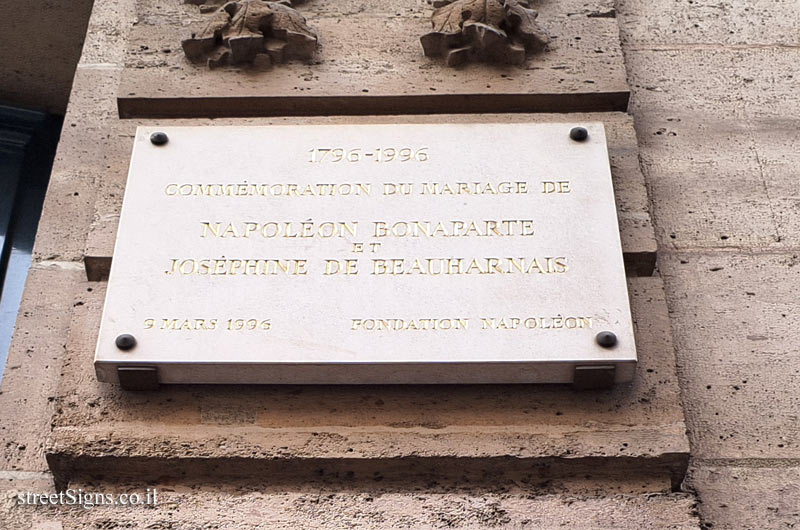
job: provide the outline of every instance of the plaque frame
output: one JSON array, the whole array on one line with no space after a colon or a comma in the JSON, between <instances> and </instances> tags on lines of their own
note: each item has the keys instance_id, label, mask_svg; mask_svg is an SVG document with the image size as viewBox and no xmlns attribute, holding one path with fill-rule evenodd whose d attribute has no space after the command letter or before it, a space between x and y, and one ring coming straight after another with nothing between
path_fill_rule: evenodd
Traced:
<instances>
[{"instance_id":1,"label":"plaque frame","mask_svg":"<svg viewBox=\"0 0 800 530\"><path fill-rule=\"evenodd\" d=\"M629 382L633 377L636 363L636 349L630 312L603 126L599 123L555 124L468 124L404 125L221 127L140 127L137 132L115 254L113 262L95 362L98 379L136 389L128 375L121 379L119 369L126 368L148 372L150 378L145 386L152 386L153 368L159 383L373 384L571 383L580 388L606 387L609 383ZM137 307L134 301L119 302L132 285L122 278L137 267L130 259L132 248L141 248L146 239L128 240L133 226L151 222L140 216L142 205L159 208L162 215L170 215L163 197L150 201L141 188L140 163L152 178L181 177L186 167L175 161L169 162L169 151L187 148L195 161L212 147L225 154L227 147L239 145L250 136L266 135L276 142L299 131L331 138L395 137L408 143L421 134L428 143L433 138L442 138L448 149L463 149L470 135L485 134L487 128L491 130L487 139L502 133L508 138L526 137L534 130L548 138L541 147L530 147L533 152L553 157L554 171L561 166L554 160L567 158L573 166L586 157L594 164L589 172L597 179L582 206L603 203L605 220L598 230L602 241L587 241L610 259L609 286L598 286L596 290L622 308L623 317L614 326L604 325L584 334L587 355L537 358L493 358L488 351L484 358L435 358L430 360L412 359L337 359L322 362L320 358L291 360L283 359L194 359L190 356L164 358L147 351L154 344L165 345L140 329L136 330L119 310L126 304ZM508 174L503 159L518 146L483 155L501 166L496 169L496 175ZM142 340L125 352L113 344L121 332L132 333ZM603 347L593 340L600 331L615 331L620 343ZM212 154L200 170L219 175L221 157ZM202 146L189 149L191 134L200 134ZM151 141L157 131L163 134L169 141ZM577 128L585 128L586 137L574 134ZM525 165L515 162L510 165L517 170ZM142 278L157 271L151 266ZM213 142L214 133L225 140ZM374 182L380 183L388 177L384 175ZM192 342L191 336L179 342ZM576 171L570 178L582 176ZM147 298L138 301L146 306Z\"/></svg>"}]
</instances>

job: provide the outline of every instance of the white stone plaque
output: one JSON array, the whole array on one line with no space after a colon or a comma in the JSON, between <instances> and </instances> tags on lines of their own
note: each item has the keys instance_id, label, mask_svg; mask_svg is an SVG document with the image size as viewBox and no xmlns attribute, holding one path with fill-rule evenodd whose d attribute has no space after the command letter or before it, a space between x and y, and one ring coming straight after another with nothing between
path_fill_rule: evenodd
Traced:
<instances>
[{"instance_id":1,"label":"white stone plaque","mask_svg":"<svg viewBox=\"0 0 800 530\"><path fill-rule=\"evenodd\" d=\"M243 127L147 127L137 130L96 354L96 369L100 381L119 382L118 367L155 368L160 383L495 383L572 382L577 367L615 367L614 382L628 382L634 375L636 352L603 124L557 124L355 125ZM571 128L581 126L589 131L585 141L571 139ZM153 132L164 132L169 140L160 146L150 140Z\"/></svg>"}]
</instances>

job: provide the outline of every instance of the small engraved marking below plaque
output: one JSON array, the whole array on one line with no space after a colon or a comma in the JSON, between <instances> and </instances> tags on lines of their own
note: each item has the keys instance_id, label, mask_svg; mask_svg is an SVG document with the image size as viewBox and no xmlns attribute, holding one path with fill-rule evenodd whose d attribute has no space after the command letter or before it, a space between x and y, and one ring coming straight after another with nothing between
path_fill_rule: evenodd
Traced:
<instances>
[{"instance_id":1,"label":"small engraved marking below plaque","mask_svg":"<svg viewBox=\"0 0 800 530\"><path fill-rule=\"evenodd\" d=\"M118 367L155 366L160 383L370 384L382 383L572 383L576 366L613 366L615 383L632 380L636 354L604 129L600 124L479 124L228 127L142 127L137 130L94 365L101 381L118 383ZM121 334L135 337L135 347L123 351L115 344ZM586 127L589 137L580 143L570 138L571 128ZM156 147L149 138L153 132L166 132L170 142ZM617 342L603 345L596 339L601 332L613 332Z\"/></svg>"}]
</instances>

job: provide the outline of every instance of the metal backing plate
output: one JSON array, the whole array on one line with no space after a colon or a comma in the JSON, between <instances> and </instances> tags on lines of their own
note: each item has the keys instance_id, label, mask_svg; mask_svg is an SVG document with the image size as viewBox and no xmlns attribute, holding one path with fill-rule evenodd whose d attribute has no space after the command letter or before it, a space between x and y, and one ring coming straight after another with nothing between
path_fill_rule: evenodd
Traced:
<instances>
[{"instance_id":1,"label":"metal backing plate","mask_svg":"<svg viewBox=\"0 0 800 530\"><path fill-rule=\"evenodd\" d=\"M97 348L96 365L99 380L118 383L118 366L157 367L161 383L433 383L572 382L576 365L616 365L615 382L631 380L636 354L603 124L499 124L140 128L137 132ZM606 330L616 334L617 343L609 348L597 344L596 335ZM135 336L135 347L123 350L114 342L122 333ZM585 127L590 135L582 142L569 137L573 126ZM153 132L164 132L169 140L161 146L150 141Z\"/></svg>"}]
</instances>

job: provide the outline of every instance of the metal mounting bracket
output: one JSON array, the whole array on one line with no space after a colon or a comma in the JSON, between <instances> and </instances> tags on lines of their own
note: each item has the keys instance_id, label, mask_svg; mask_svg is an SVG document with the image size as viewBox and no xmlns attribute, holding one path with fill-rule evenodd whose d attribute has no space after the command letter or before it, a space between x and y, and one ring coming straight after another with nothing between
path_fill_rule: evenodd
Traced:
<instances>
[{"instance_id":1,"label":"metal mounting bracket","mask_svg":"<svg viewBox=\"0 0 800 530\"><path fill-rule=\"evenodd\" d=\"M573 382L573 388L577 390L590 390L611 388L614 384L616 368L615 365L580 365L575 367Z\"/></svg>"},{"instance_id":2,"label":"metal mounting bracket","mask_svg":"<svg viewBox=\"0 0 800 530\"><path fill-rule=\"evenodd\" d=\"M156 390L160 387L157 367L127 366L118 366L117 371L121 388L125 390L135 391Z\"/></svg>"}]
</instances>

